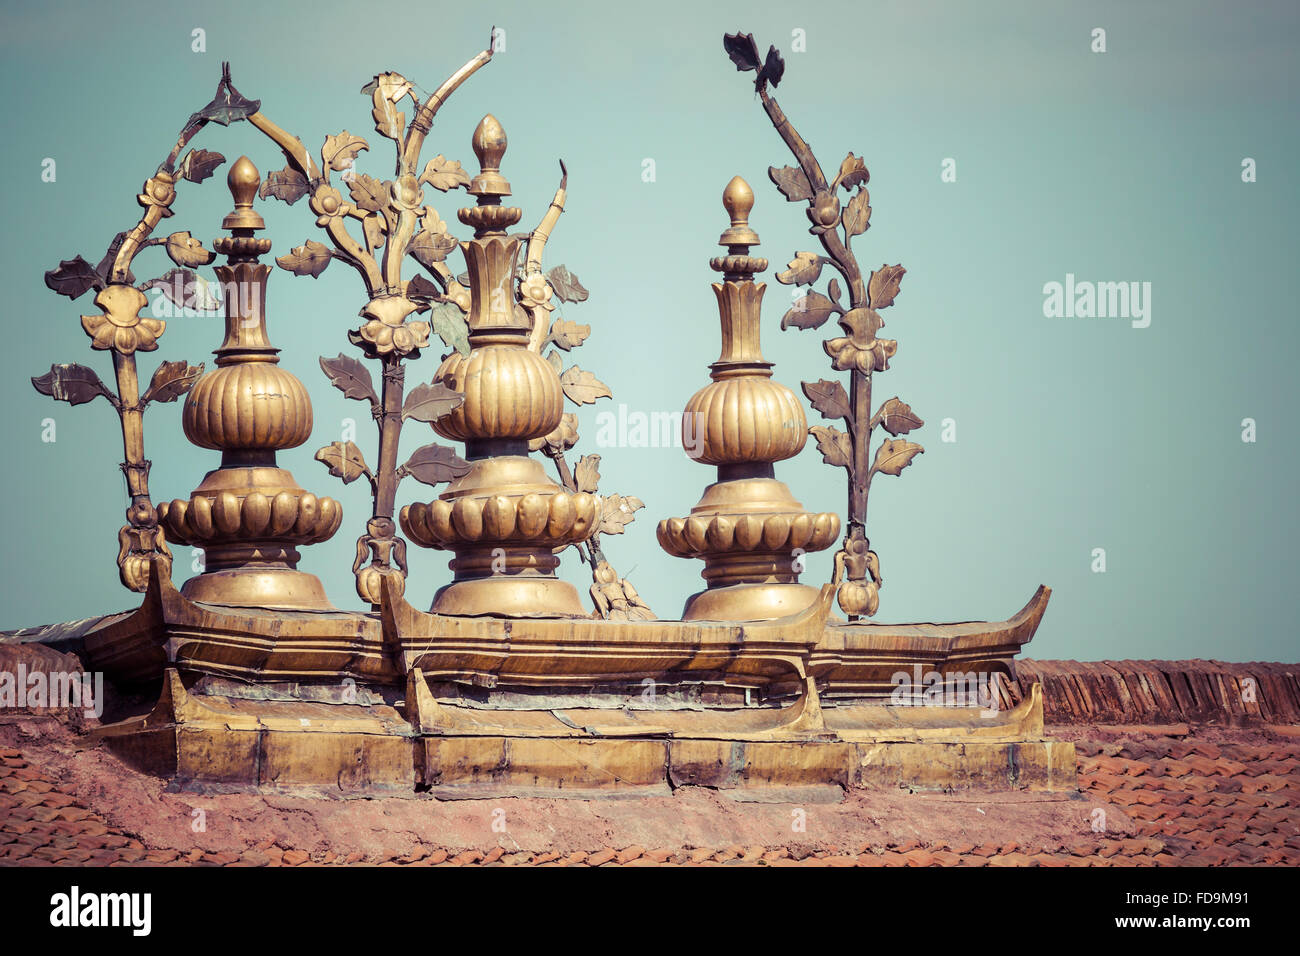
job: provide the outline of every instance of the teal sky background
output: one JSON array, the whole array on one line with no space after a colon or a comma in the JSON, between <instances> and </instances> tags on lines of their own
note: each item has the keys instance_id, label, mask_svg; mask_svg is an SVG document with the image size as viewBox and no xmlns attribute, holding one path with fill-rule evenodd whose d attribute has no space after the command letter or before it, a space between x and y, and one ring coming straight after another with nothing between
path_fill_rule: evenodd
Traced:
<instances>
[{"instance_id":1,"label":"teal sky background","mask_svg":"<svg viewBox=\"0 0 1300 956\"><path fill-rule=\"evenodd\" d=\"M394 69L429 91L485 45L492 24L505 28L506 48L443 107L425 149L474 165L468 138L484 112L495 113L510 137L503 167L530 228L549 204L562 156L570 169L569 205L546 252L578 274L592 297L560 313L593 329L572 359L611 385L615 399L582 408L579 452L601 453L601 491L639 495L647 507L606 552L662 617L674 617L701 582L698 563L667 557L654 542L657 520L687 513L713 475L678 449L595 447L599 410L676 411L704 383L720 342L708 260L727 221L719 197L731 175L742 174L758 193L751 221L772 264L763 316L764 351L784 384L833 377L818 332L779 331L791 291L771 278L799 249L817 250L801 204L786 204L765 173L792 161L752 91L722 51L721 34L739 29L783 50L788 67L776 98L829 169L852 149L871 169L872 228L854 244L864 269L900 262L909 270L884 334L900 341L891 369L875 377L877 401L897 394L927 421L913 437L927 449L902 476L873 483L868 526L885 578L878 621L1005 619L1046 582L1054 597L1028 657L1296 660L1297 630L1289 596L1297 578L1296 251L1300 14L1293 3L774 3L511 3L372 5L319 3L3 4L0 28L7 142L2 154L8 221L0 262L7 294L6 341L0 355L8 414L0 417L7 544L0 627L36 625L123 609L139 602L117 582L116 535L126 509L117 418L106 402L72 408L35 393L27 381L56 362L87 363L111 381L109 355L91 350L77 317L94 310L89 294L73 303L46 290L42 272L77 254L97 263L114 233L137 222L135 196L230 61L235 85L312 149L343 128L369 139L359 170L390 177L393 145L374 133L363 83ZM336 262L317 280L275 273L268 301L270 338L313 395L316 429L308 444L280 455L304 487L344 503L344 524L332 542L304 550L303 569L319 574L336 605L358 608L349 568L370 507L366 488L333 480L311 456L356 418L359 444L373 463L377 441L364 407L328 387L316 357L358 353L345 340L365 297L358 275ZM1152 325L1135 330L1126 319L1045 319L1043 283L1077 279L1152 283ZM187 496L219 457L184 442L179 403L149 408L145 435L155 501ZM203 185L181 184L175 215L157 234L186 229L210 244L231 204L222 169ZM824 466L812 444L776 471L810 510L843 509L845 472ZM141 355L142 378L161 360L208 361L222 334L219 318L170 320L157 352ZM205 129L192 145L252 158L264 174L284 165L278 151L247 124ZM259 203L277 256L319 234L306 204ZM411 547L408 598L422 608L448 576L446 555ZM172 267L156 248L135 260L141 282ZM469 197L425 192L462 239L453 214ZM439 361L436 348L408 368L408 384L430 379ZM828 579L829 552L811 557L805 582ZM405 452L435 438L415 422L402 438ZM585 595L589 577L571 552L564 570ZM410 480L399 489L399 505L436 493ZM190 575L189 549L177 548L176 583ZM1092 28L1107 30L1107 53L1090 52ZM1257 160L1258 182L1241 182L1242 158ZM957 182L940 182L944 158L956 159ZM790 52L794 29L806 30L807 53ZM206 53L191 52L192 29L206 30ZM1257 420L1257 442L1240 440L1245 417ZM1093 548L1106 549L1106 573L1091 571ZM57 182L41 182L44 158L56 159ZM57 442L41 442L43 419L56 420ZM956 420L956 442L939 440L945 418ZM643 159L655 160L656 181L642 182Z\"/></svg>"}]
</instances>

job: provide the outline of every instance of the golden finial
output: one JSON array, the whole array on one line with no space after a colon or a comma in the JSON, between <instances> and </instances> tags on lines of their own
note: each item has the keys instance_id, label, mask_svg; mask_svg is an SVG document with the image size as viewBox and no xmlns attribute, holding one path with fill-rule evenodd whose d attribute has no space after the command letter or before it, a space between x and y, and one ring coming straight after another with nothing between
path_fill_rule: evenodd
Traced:
<instances>
[{"instance_id":1,"label":"golden finial","mask_svg":"<svg viewBox=\"0 0 1300 956\"><path fill-rule=\"evenodd\" d=\"M510 184L500 173L500 164L508 143L505 131L495 116L487 113L476 127L471 144L480 166L480 172L472 181L467 190L470 194L482 197L498 197L510 195Z\"/></svg>"},{"instance_id":2,"label":"golden finial","mask_svg":"<svg viewBox=\"0 0 1300 956\"><path fill-rule=\"evenodd\" d=\"M458 210L458 217L462 223L474 228L476 238L492 235L504 234L505 230L519 222L522 217L522 209L500 205L501 198L510 195L510 184L500 172L500 163L507 146L506 132L494 115L487 113L476 127L471 144L480 165L480 171L467 188L467 192L477 197L478 206Z\"/></svg>"},{"instance_id":3,"label":"golden finial","mask_svg":"<svg viewBox=\"0 0 1300 956\"><path fill-rule=\"evenodd\" d=\"M288 471L276 466L275 453L307 442L313 427L312 405L305 387L292 373L278 366L278 351L268 340L266 326L266 284L273 267L257 260L271 249L271 240L251 235L266 224L252 208L261 175L246 155L233 164L226 179L236 206L222 223L232 234L218 238L213 246L230 260L213 271L224 290L225 336L215 355L217 368L201 376L188 393L181 417L184 433L193 445L222 452L221 466L209 472L188 499L177 499L157 505L158 519L171 542L205 550L205 570L185 583L181 595L201 603L233 606L333 610L317 577L297 570L299 547L327 540L337 531L343 514L337 500L303 491Z\"/></svg>"},{"instance_id":4,"label":"golden finial","mask_svg":"<svg viewBox=\"0 0 1300 956\"><path fill-rule=\"evenodd\" d=\"M227 183L235 202L235 209L223 219L222 228L227 230L240 229L249 229L260 230L265 228L265 223L262 217L253 210L253 203L260 185L260 174L256 167L247 156L242 156L232 166L227 177Z\"/></svg>"},{"instance_id":5,"label":"golden finial","mask_svg":"<svg viewBox=\"0 0 1300 956\"><path fill-rule=\"evenodd\" d=\"M790 555L822 550L834 543L841 529L838 514L806 512L785 483L776 480L774 464L801 452L809 430L801 402L790 389L772 379L772 364L763 358L760 347L760 315L765 283L754 281L754 273L767 269L767 260L747 254L760 240L748 222L755 198L751 187L737 175L724 188L723 203L732 223L718 241L728 252L709 261L713 270L724 273L722 282L712 284L719 308L722 350L719 359L710 365L710 383L692 395L683 412L683 445L696 441L691 458L717 467L717 477L687 517L664 519L657 527L658 542L672 556L703 559L706 589L688 598L682 620L744 621L773 619L804 610L818 600L818 589L797 582L802 565Z\"/></svg>"},{"instance_id":6,"label":"golden finial","mask_svg":"<svg viewBox=\"0 0 1300 956\"><path fill-rule=\"evenodd\" d=\"M760 243L759 236L750 228L748 218L754 204L754 194L748 183L741 176L734 176L724 189L723 204L731 219L731 226L720 237L719 244L726 246L754 246Z\"/></svg>"},{"instance_id":7,"label":"golden finial","mask_svg":"<svg viewBox=\"0 0 1300 956\"><path fill-rule=\"evenodd\" d=\"M748 183L740 176L734 176L723 190L723 205L731 219L731 226L720 235L719 244L727 247L729 255L712 258L709 265L716 271L724 272L725 279L739 281L751 279L754 273L763 271L769 266L766 259L747 255L750 247L760 244L759 236L749 225L749 216L754 203L754 194Z\"/></svg>"}]
</instances>

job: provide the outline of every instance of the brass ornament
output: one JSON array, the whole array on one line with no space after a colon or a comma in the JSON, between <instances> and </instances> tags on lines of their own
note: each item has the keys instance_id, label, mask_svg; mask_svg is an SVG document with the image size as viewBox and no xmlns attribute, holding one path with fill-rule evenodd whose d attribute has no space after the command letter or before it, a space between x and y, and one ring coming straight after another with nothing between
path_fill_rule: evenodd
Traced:
<instances>
[{"instance_id":1,"label":"brass ornament","mask_svg":"<svg viewBox=\"0 0 1300 956\"><path fill-rule=\"evenodd\" d=\"M278 351L267 339L265 307L266 282L272 268L257 260L271 249L270 241L253 236L265 223L251 207L261 181L258 172L246 156L232 166L227 179L236 208L222 223L232 234L217 240L214 247L229 260L215 271L225 290L226 335L216 352L216 368L202 376L190 390L183 411L184 433L195 446L222 451L221 467L208 473L189 499L159 504L158 515L171 540L205 550L205 570L188 581L180 593L192 601L211 604L273 608L332 609L317 577L297 570L298 547L328 540L339 527L343 513L337 501L302 490L288 471L276 466L275 451L302 445L312 434L312 413L309 395L294 375L278 367Z\"/></svg>"},{"instance_id":2,"label":"brass ornament","mask_svg":"<svg viewBox=\"0 0 1300 956\"><path fill-rule=\"evenodd\" d=\"M773 464L797 455L806 442L807 424L800 402L788 388L772 380L771 366L760 351L760 307L766 284L754 282L754 274L767 269L767 260L748 255L760 239L747 222L755 198L749 185L738 175L728 183L722 199L732 223L718 240L729 252L710 261L711 268L723 274L723 282L712 285L720 311L722 354L710 367L711 383L693 394L683 414L683 445L699 442L698 462L716 466L718 476L688 517L662 520L657 527L658 542L670 555L703 559L707 588L687 599L682 620L769 620L800 612L818 600L818 589L797 583L804 554L828 548L839 534L839 515L831 513L806 513L785 484L776 480Z\"/></svg>"},{"instance_id":3,"label":"brass ornament","mask_svg":"<svg viewBox=\"0 0 1300 956\"><path fill-rule=\"evenodd\" d=\"M851 248L852 239L868 230L871 212L866 164L850 152L829 180L816 158L769 92L783 79L785 64L774 46L762 60L752 34L724 35L723 47L740 72L755 72L755 89L772 124L794 156L798 166L769 167L769 177L789 202L807 202L811 233L817 237L825 253L797 252L777 281L810 289L782 319L782 328L817 329L834 314L844 334L822 343L834 369L851 374L848 392L838 380L805 381L801 387L815 410L831 421L844 421L846 432L827 424L810 428L825 463L847 470L848 500L846 536L836 559L837 574L844 573L837 600L850 621L877 613L881 585L878 556L872 551L866 533L867 501L873 477L878 474L898 476L925 448L902 437L925 423L895 396L871 413L873 374L887 370L898 342L876 336L885 323L879 311L893 304L906 269L887 265L865 277ZM835 271L823 294L812 290L826 266ZM871 455L871 435L879 425L890 435Z\"/></svg>"},{"instance_id":4,"label":"brass ornament","mask_svg":"<svg viewBox=\"0 0 1300 956\"><path fill-rule=\"evenodd\" d=\"M160 363L142 396L135 353L156 350L167 323L140 313L148 303L144 291L157 287L175 307L203 309L212 305L204 282L191 269L211 262L215 256L186 231L155 239L151 234L163 219L172 217L178 182L203 183L225 160L221 154L199 148L182 153L195 135L211 122L227 125L256 110L258 103L240 97L229 84L228 64L224 64L214 100L190 117L167 156L136 197L144 212L133 229L117 233L99 264L93 267L79 255L44 274L49 289L74 300L90 289L96 290L95 304L101 312L81 317L82 327L92 340L92 348L112 352L117 393L110 391L91 368L75 363L54 365L46 375L31 378L34 386L43 394L76 406L103 395L117 410L122 430L125 461L121 464L130 500L126 513L128 523L119 530L117 563L122 584L137 593L147 589L150 564L156 560L169 572L173 559L150 497L148 478L151 464L144 456L143 412L151 402L173 402L185 394L203 372L203 365L191 366L185 360ZM131 265L141 250L161 246L178 268L136 287Z\"/></svg>"},{"instance_id":5,"label":"brass ornament","mask_svg":"<svg viewBox=\"0 0 1300 956\"><path fill-rule=\"evenodd\" d=\"M382 363L379 391L363 364L344 355L320 359L323 372L347 397L368 402L379 429L379 461L372 470L354 442L334 442L318 450L316 458L344 482L366 477L374 500L374 511L357 543L356 577L358 594L378 609L382 580L389 579L399 595L405 588L406 544L396 533L395 494L405 476L434 486L464 475L470 466L450 447L434 443L421 447L401 466L396 459L402 423L411 418L429 423L452 412L463 399L442 380L405 392L405 361L418 358L434 332L457 353L469 354L467 313L475 300L467 275L455 276L445 260L459 245L436 210L422 203L424 184L444 192L462 186L481 199L478 206L461 212L475 228L498 233L518 222L519 212L499 203L510 190L499 169L506 136L494 118L484 125L474 144L480 154L480 172L473 182L458 162L439 155L421 165L421 146L443 101L493 56L489 45L421 102L409 80L394 72L379 74L361 91L371 99L376 132L394 142L397 158L396 178L382 182L355 170L355 162L370 144L347 131L326 137L317 161L298 138L283 130L233 87L226 64L214 101L194 116L169 160L174 164L185 139L208 122L248 121L279 146L289 163L263 180L257 195L292 204L305 197L329 244L308 240L275 261L297 275L317 276L336 258L354 267L364 280L369 298L349 339L368 358ZM482 290L481 307L530 325L529 348L538 355L548 344L567 351L580 343L590 329L562 319L550 320L554 300L574 302L585 300L587 292L563 265L542 273L542 250L563 208L566 175L540 226L522 238L501 236L466 254L498 256L528 251L518 288ZM129 352L150 348L162 326L153 319L141 320L120 305L85 322L97 345L110 339ZM175 194L172 178L163 170L146 184L140 200L149 212L141 227L120 242L119 268L132 251L148 244L148 229L166 214ZM177 305L216 308L203 282L184 267L152 283L174 298L172 277L185 296ZM611 394L591 373L572 367L561 374L562 395L580 404ZM639 499L614 495L603 499L599 527L606 533L619 533L641 504ZM183 267L208 264L213 256L185 232L167 238L167 252ZM554 458L577 439L573 416L566 417L530 446ZM209 175L221 156L200 151L186 155L176 168L189 179ZM605 558L596 541L580 549L593 568ZM402 277L408 254L431 276ZM407 96L416 107L411 124L399 106ZM549 381L533 361L511 357L506 364L528 362L542 381ZM135 585L143 589L146 564L139 564ZM233 217L251 211L251 205L238 207ZM638 613L650 613L636 598ZM359 222L359 237L348 229Z\"/></svg>"},{"instance_id":6,"label":"brass ornament","mask_svg":"<svg viewBox=\"0 0 1300 956\"><path fill-rule=\"evenodd\" d=\"M492 59L491 44L444 81L435 92L420 100L412 83L396 72L379 73L361 91L372 103L371 115L378 135L393 142L396 158L394 178L381 181L356 170L356 159L371 147L365 139L345 131L325 137L317 162L300 141L258 111L247 119L282 149L288 165L266 177L259 194L292 204L305 197L329 244L310 239L276 260L279 266L300 276L318 277L335 258L357 270L369 298L360 311L362 321L347 337L366 359L381 363L379 391L363 363L346 355L319 359L324 374L348 398L367 402L378 429L378 460L372 470L354 442L335 442L318 450L315 457L345 483L365 476L371 488L374 509L358 542L353 568L358 596L378 610L385 580L399 595L405 591L406 542L397 535L396 492L405 477L435 486L464 475L469 466L451 447L435 443L423 445L400 465L397 458L402 425L409 419L431 422L451 411L463 399L441 385L419 384L406 392L405 363L419 358L434 333L450 348L463 347L470 295L445 262L459 246L435 208L425 203L424 185L445 192L471 183L459 162L438 155L420 166L423 144L443 103L461 84ZM403 276L409 258L429 275ZM402 105L409 97L413 111L409 126Z\"/></svg>"},{"instance_id":7,"label":"brass ornament","mask_svg":"<svg viewBox=\"0 0 1300 956\"><path fill-rule=\"evenodd\" d=\"M401 526L411 540L425 547L453 550L454 580L435 595L432 611L442 614L518 617L586 616L574 587L555 576L559 549L588 540L597 530L600 503L596 495L562 488L546 477L539 461L528 456L529 442L547 437L563 422L564 390L556 370L530 346L533 318L516 301L516 264L522 241L504 234L523 215L520 209L501 205L511 188L499 170L508 140L498 120L489 114L478 124L471 142L481 170L467 188L478 204L458 211L459 220L474 229L474 238L461 244L469 274L468 354L449 353L433 377L433 385L463 396L463 402L430 424L440 436L465 442L469 469L432 502L409 505L401 511Z\"/></svg>"},{"instance_id":8,"label":"brass ornament","mask_svg":"<svg viewBox=\"0 0 1300 956\"><path fill-rule=\"evenodd\" d=\"M543 268L544 251L566 207L567 170L536 228L524 233L503 171L506 131L489 113L474 132L475 176L441 154L421 160L421 145L445 99L493 56L483 50L427 97L399 73L380 73L363 88L377 134L395 145L393 178L373 179L355 167L368 142L344 129L313 154L234 88L226 68L212 102L193 115L165 163L144 183L140 224L118 236L98 268L75 259L46 275L51 288L73 297L96 290L82 328L119 371L116 394L83 366L58 366L34 382L42 392L77 405L104 396L121 414L131 504L118 551L123 580L148 590L134 611L19 633L18 639L76 644L86 665L122 685L161 689L155 707L93 731L122 756L185 787L326 787L357 793L420 789L438 798L553 789L576 795L654 793L682 785L753 789L861 784L1073 788L1072 745L1043 739L1041 693L989 715L974 707L918 712L889 707L898 671L1006 675L1047 609L1047 587L1008 621L888 625L831 621L835 595L850 616L875 613L882 576L865 535L865 485L875 473L898 475L921 449L902 438L922 422L896 398L869 417L870 381L897 349L876 335L904 270L893 266L864 279L848 246L869 222L865 166L851 154L829 183L769 95L785 68L775 49L761 63L751 37L726 38L732 61L757 74L755 89L801 165L770 172L787 198L805 201L825 255L799 252L780 281L812 284L828 264L840 274L785 321L815 329L837 314L843 332L823 344L833 366L852 380L803 383L814 409L850 428L809 427L797 395L775 380L759 346L765 260L749 254L760 240L749 221L754 194L738 177L723 192L730 221L713 266L722 344L708 383L689 400L687 422L702 418L700 460L719 472L689 515L660 522L658 540L671 554L702 559L706 588L687 602L683 620L659 620L603 553L601 535L620 534L644 504L634 496L600 492L601 455L580 453L576 407L612 397L604 381L566 358L592 331L561 312L589 295L565 265ZM321 358L322 371L347 398L367 403L379 430L378 464L372 469L354 441L331 441L314 455L335 478L368 481L374 502L351 566L367 612L332 609L315 577L297 572L298 548L330 538L343 518L337 503L302 490L274 456L310 439L313 412L305 387L280 367L266 330L265 289L271 270L256 197L299 202L323 232L275 260L285 270L313 278L337 258L361 274L367 295L347 339L362 354ZM179 181L206 179L223 158L184 146L201 127L247 120L285 152L287 165L262 179L246 157L226 177L235 202L217 246L226 326L213 371L164 361L141 396L135 356L154 349L166 324L143 309L152 288L184 308L215 309L213 291L193 271L215 259L187 230L153 239L152 229L171 214ZM840 515L806 511L776 476L774 464L804 451L810 433L822 454L850 471L850 524L830 582L815 590L799 583L801 557L838 539ZM181 398L187 439L222 456L189 497L150 504L140 416L148 402ZM406 544L417 545L451 552L454 577L424 613L406 599ZM425 186L474 196L455 216L473 235L462 243L425 199ZM166 540L206 549L207 570L176 590ZM591 566L591 612L554 569L570 546ZM178 268L141 285L129 273L134 255L161 245ZM465 450L431 442L397 464L401 426L412 418ZM435 341L446 346L432 378L405 389L405 367ZM434 499L395 510L395 491L403 477L446 488ZM865 454L875 424L893 436ZM456 276L447 259L460 249L468 270ZM426 274L403 275L409 256Z\"/></svg>"}]
</instances>

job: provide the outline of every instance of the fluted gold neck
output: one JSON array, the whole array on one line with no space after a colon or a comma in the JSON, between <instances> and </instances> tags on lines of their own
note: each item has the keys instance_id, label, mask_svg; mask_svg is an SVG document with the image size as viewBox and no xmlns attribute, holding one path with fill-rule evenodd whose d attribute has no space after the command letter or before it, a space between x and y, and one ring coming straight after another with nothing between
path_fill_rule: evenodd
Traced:
<instances>
[{"instance_id":1,"label":"fluted gold neck","mask_svg":"<svg viewBox=\"0 0 1300 956\"><path fill-rule=\"evenodd\" d=\"M744 376L771 377L772 363L765 360L761 352L760 331L761 304L766 284L747 281L726 281L711 285L718 302L721 336L721 352L718 360L710 365L710 377L714 380Z\"/></svg>"}]
</instances>

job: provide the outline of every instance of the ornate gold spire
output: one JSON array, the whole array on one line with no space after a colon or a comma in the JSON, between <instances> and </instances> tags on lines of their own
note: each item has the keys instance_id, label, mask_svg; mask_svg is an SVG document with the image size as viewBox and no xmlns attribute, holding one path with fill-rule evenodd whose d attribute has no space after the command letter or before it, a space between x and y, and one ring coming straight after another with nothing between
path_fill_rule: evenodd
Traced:
<instances>
[{"instance_id":1,"label":"ornate gold spire","mask_svg":"<svg viewBox=\"0 0 1300 956\"><path fill-rule=\"evenodd\" d=\"M436 433L464 443L471 470L451 483L435 502L410 504L400 514L402 529L413 542L426 547L454 550L455 580L436 594L432 609L436 613L517 617L587 616L574 586L554 576L559 559L555 549L587 540L595 533L600 514L599 499L593 494L565 490L547 477L539 460L528 456L528 442L551 434L562 422L564 394L556 370L529 346L530 319L516 300L515 269L519 240L505 237L504 229L520 220L521 210L498 205L510 186L499 170L507 139L497 120L489 114L477 125L472 144L482 169L468 187L480 205L459 211L461 221L476 228L475 239L461 243L469 273L469 354L453 351L436 371L434 381L464 395L464 402L432 424Z\"/></svg>"},{"instance_id":2,"label":"ornate gold spire","mask_svg":"<svg viewBox=\"0 0 1300 956\"><path fill-rule=\"evenodd\" d=\"M747 254L760 239L747 220L755 198L748 184L737 175L724 189L723 202L732 223L718 240L729 252L709 263L725 280L712 285L719 307L723 352L710 367L711 382L688 401L683 418L683 445L700 449L696 460L718 467L718 481L708 487L689 517L663 520L657 530L660 545L674 556L703 558L708 588L687 600L683 620L760 620L784 616L805 609L817 597L817 589L797 584L804 553L827 548L839 534L838 514L806 514L784 483L775 480L773 463L794 456L804 447L808 425L800 402L791 390L771 379L771 363L764 360L760 347L760 310L765 284L753 282L753 275L766 269L767 261Z\"/></svg>"},{"instance_id":3,"label":"ornate gold spire","mask_svg":"<svg viewBox=\"0 0 1300 956\"><path fill-rule=\"evenodd\" d=\"M204 573L188 580L181 593L192 600L227 605L297 608L331 608L317 577L296 570L299 546L331 538L341 522L341 508L335 500L305 492L288 471L276 466L275 451L299 446L310 437L313 422L310 398L298 378L278 367L278 350L270 345L266 332L265 296L270 267L257 261L272 244L252 235L265 224L251 206L261 178L250 160L243 156L231 169L227 180L236 206L222 223L231 233L213 244L229 261L215 270L225 292L226 336L216 351L218 368L202 376L191 389L184 406L183 424L186 437L197 446L222 451L221 466L207 475L188 501L180 499L158 505L159 518L171 541L205 549Z\"/></svg>"}]
</instances>

